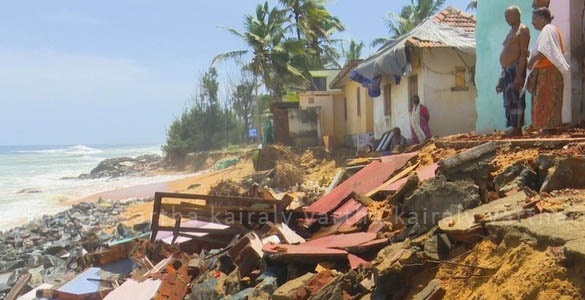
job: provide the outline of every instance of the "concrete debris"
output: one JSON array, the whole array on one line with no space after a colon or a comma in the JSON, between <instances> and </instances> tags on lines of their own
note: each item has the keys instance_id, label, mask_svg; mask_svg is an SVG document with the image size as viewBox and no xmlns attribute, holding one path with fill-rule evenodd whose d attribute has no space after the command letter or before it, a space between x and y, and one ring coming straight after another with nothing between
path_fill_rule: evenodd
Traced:
<instances>
[{"instance_id":1,"label":"concrete debris","mask_svg":"<svg viewBox=\"0 0 585 300\"><path fill-rule=\"evenodd\" d=\"M494 179L495 192L496 191L501 194L505 194L514 191L518 191L524 188L529 188L532 190L537 191L539 188L539 181L538 174L530 168L520 163L512 165L496 176Z\"/></svg>"},{"instance_id":2,"label":"concrete debris","mask_svg":"<svg viewBox=\"0 0 585 300\"><path fill-rule=\"evenodd\" d=\"M294 295L297 290L304 288L307 284L313 277L315 274L311 273L307 273L302 276L295 279L289 281L277 289L272 296L272 300L295 300Z\"/></svg>"},{"instance_id":3,"label":"concrete debris","mask_svg":"<svg viewBox=\"0 0 585 300\"><path fill-rule=\"evenodd\" d=\"M549 167L548 163L543 163L540 169L542 171L546 170L546 175L540 189L541 192L550 192L554 190L569 189L580 189L585 188L585 158L579 157L567 157L565 158L555 158L552 165Z\"/></svg>"},{"instance_id":4,"label":"concrete debris","mask_svg":"<svg viewBox=\"0 0 585 300\"><path fill-rule=\"evenodd\" d=\"M581 157L583 145L565 138L554 138L541 145L538 138L508 140L497 136L476 136L471 134L428 141L414 152L382 157L363 157L350 161L354 166L341 166L332 161L321 174L319 161L325 154L307 150L300 154L282 146L270 146L260 150L255 160L256 173L244 182L225 180L213 186L209 194L155 193L151 221L124 222L118 217L128 206L102 200L98 203L81 203L55 218L47 218L18 229L0 233L0 298L12 300L23 294L57 299L126 299L189 300L242 299L308 300L343 299L404 299L427 300L452 299L583 299L585 280L581 275L585 264L585 193L579 188L585 188L585 159ZM111 218L108 232L94 228L94 218ZM264 186L265 181L276 187L274 191ZM561 143L565 148L547 147Z\"/></svg>"},{"instance_id":5,"label":"concrete debris","mask_svg":"<svg viewBox=\"0 0 585 300\"><path fill-rule=\"evenodd\" d=\"M441 283L437 280L435 279L430 282L429 283L421 292L414 296L413 300L438 300L442 299L445 294L445 290L442 288Z\"/></svg>"},{"instance_id":6,"label":"concrete debris","mask_svg":"<svg viewBox=\"0 0 585 300\"><path fill-rule=\"evenodd\" d=\"M404 200L404 205L405 211L409 213L409 218L421 227L421 233L435 226L439 221L445 217L455 215L462 211L476 207L481 203L478 186L468 181L461 181L449 182L444 177L440 176L425 182L409 197Z\"/></svg>"}]
</instances>

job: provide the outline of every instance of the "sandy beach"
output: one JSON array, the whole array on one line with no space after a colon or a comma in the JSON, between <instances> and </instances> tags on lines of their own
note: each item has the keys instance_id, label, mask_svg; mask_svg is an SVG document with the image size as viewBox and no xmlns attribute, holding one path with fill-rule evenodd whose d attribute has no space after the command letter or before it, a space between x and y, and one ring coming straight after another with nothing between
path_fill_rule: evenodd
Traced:
<instances>
[{"instance_id":1,"label":"sandy beach","mask_svg":"<svg viewBox=\"0 0 585 300\"><path fill-rule=\"evenodd\" d=\"M199 171L196 175L172 181L135 186L127 188L97 193L90 196L67 203L67 205L72 205L84 202L97 202L100 198L118 201L122 201L130 199L145 199L154 197L154 192L175 192L197 194L207 194L212 186L221 180L228 178L232 180L238 181L253 173L254 170L252 161L248 159L241 161L235 165L220 171L209 171L211 170ZM131 204L122 214L127 220L122 224L129 226L146 221L150 221L152 212L152 201Z\"/></svg>"}]
</instances>

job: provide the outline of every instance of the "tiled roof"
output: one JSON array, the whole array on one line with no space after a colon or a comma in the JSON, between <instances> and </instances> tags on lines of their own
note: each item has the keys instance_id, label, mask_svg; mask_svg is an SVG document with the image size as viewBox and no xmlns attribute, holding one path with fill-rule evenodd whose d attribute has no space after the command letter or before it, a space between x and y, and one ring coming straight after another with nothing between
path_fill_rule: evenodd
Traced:
<instances>
[{"instance_id":1,"label":"tiled roof","mask_svg":"<svg viewBox=\"0 0 585 300\"><path fill-rule=\"evenodd\" d=\"M451 7L447 7L436 15L433 19L433 21L440 23L446 24L450 26L462 29L468 32L474 32L476 25L476 19L474 15L466 13L458 9Z\"/></svg>"},{"instance_id":2,"label":"tiled roof","mask_svg":"<svg viewBox=\"0 0 585 300\"><path fill-rule=\"evenodd\" d=\"M444 43L436 41L424 40L419 39L415 37L410 37L406 42L407 45L422 48L433 48L448 47Z\"/></svg>"},{"instance_id":3,"label":"tiled roof","mask_svg":"<svg viewBox=\"0 0 585 300\"><path fill-rule=\"evenodd\" d=\"M449 26L457 28L462 29L467 32L475 32L476 23L476 19L474 15L466 13L458 9L451 7L447 7L433 17L433 21L439 23L445 24ZM407 45L413 46L421 48L433 48L448 47L444 43L436 41L428 40L424 40L414 37L412 37L407 40Z\"/></svg>"}]
</instances>

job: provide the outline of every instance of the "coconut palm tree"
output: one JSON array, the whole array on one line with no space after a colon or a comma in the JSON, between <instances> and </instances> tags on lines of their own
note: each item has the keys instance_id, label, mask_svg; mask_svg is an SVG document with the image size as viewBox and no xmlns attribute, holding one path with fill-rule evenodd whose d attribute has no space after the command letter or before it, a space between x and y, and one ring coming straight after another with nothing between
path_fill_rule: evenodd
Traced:
<instances>
[{"instance_id":1,"label":"coconut palm tree","mask_svg":"<svg viewBox=\"0 0 585 300\"><path fill-rule=\"evenodd\" d=\"M249 49L231 51L223 54L217 55L213 60L212 64L225 59L239 59L247 55L252 55L251 62L245 66L254 74L262 77L264 84L272 96L277 100L281 99L285 92L285 84L289 82L297 82L304 79L302 72L291 62L298 57L304 55L302 44L298 41L286 39L285 35L290 29L285 23L287 19L286 15L286 11L276 8L269 8L268 1L263 4L259 4L254 15L246 15L244 21L244 31L241 32L233 28L224 27L231 33L244 41Z\"/></svg>"},{"instance_id":2,"label":"coconut palm tree","mask_svg":"<svg viewBox=\"0 0 585 300\"><path fill-rule=\"evenodd\" d=\"M354 40L349 41L349 45L348 49L344 49L343 45L342 48L342 52L346 62L352 60L356 60L361 58L362 54L362 52L365 46L363 42L358 43Z\"/></svg>"},{"instance_id":3,"label":"coconut palm tree","mask_svg":"<svg viewBox=\"0 0 585 300\"><path fill-rule=\"evenodd\" d=\"M477 10L477 0L471 0L466 8L467 11L470 11Z\"/></svg>"},{"instance_id":4,"label":"coconut palm tree","mask_svg":"<svg viewBox=\"0 0 585 300\"><path fill-rule=\"evenodd\" d=\"M336 41L332 40L331 37L335 31L343 31L344 27L339 19L328 12L324 5L327 0L279 0L283 8L287 13L291 24L291 28L296 34L296 39L301 40L306 42L306 46L307 58L310 58L308 67L315 68L320 68L330 64L336 64L339 56L334 45Z\"/></svg>"},{"instance_id":5,"label":"coconut palm tree","mask_svg":"<svg viewBox=\"0 0 585 300\"><path fill-rule=\"evenodd\" d=\"M389 37L383 37L375 39L371 44L372 47L379 47L400 36L410 31L427 18L439 12L443 5L445 4L446 0L411 0L411 4L402 7L400 14L396 14L391 11L384 20L389 31Z\"/></svg>"}]
</instances>

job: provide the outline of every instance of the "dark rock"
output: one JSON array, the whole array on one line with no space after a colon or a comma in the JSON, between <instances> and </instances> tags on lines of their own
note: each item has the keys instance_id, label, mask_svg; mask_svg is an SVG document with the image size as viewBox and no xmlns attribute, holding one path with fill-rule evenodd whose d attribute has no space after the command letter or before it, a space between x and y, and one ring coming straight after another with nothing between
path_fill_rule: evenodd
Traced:
<instances>
[{"instance_id":1,"label":"dark rock","mask_svg":"<svg viewBox=\"0 0 585 300\"><path fill-rule=\"evenodd\" d=\"M204 278L197 283L193 285L191 294L188 300L217 300L222 299L226 296L223 290L223 282L225 281L226 275L220 272L211 271L211 272L206 273Z\"/></svg>"},{"instance_id":2,"label":"dark rock","mask_svg":"<svg viewBox=\"0 0 585 300\"><path fill-rule=\"evenodd\" d=\"M45 255L44 257L43 255L43 265L45 269L57 267L62 266L65 264L65 261L57 257L49 255Z\"/></svg>"},{"instance_id":3,"label":"dark rock","mask_svg":"<svg viewBox=\"0 0 585 300\"><path fill-rule=\"evenodd\" d=\"M546 174L540 190L542 192L549 192L555 190L568 189L578 189L585 188L585 158L575 157L566 157L560 158L554 158L554 165L548 168L545 167L550 166L550 161L543 158L536 162L542 162L538 170L544 172L541 174Z\"/></svg>"},{"instance_id":4,"label":"dark rock","mask_svg":"<svg viewBox=\"0 0 585 300\"><path fill-rule=\"evenodd\" d=\"M97 167L92 170L89 174L83 174L78 177L80 179L91 179L108 177L113 178L122 176L133 175L153 170L159 167L162 157L158 155L144 155L136 158L124 157L107 159L99 163Z\"/></svg>"},{"instance_id":5,"label":"dark rock","mask_svg":"<svg viewBox=\"0 0 585 300\"><path fill-rule=\"evenodd\" d=\"M37 189L31 188L26 188L17 192L17 194L29 194L42 193L42 191Z\"/></svg>"},{"instance_id":6,"label":"dark rock","mask_svg":"<svg viewBox=\"0 0 585 300\"><path fill-rule=\"evenodd\" d=\"M236 294L242 290L242 285L240 282L241 279L239 275L239 271L236 267L227 277L224 282L224 292L228 295L232 295Z\"/></svg>"},{"instance_id":7,"label":"dark rock","mask_svg":"<svg viewBox=\"0 0 585 300\"><path fill-rule=\"evenodd\" d=\"M55 255L66 248L63 242L57 241L58 242L54 242L46 246L45 251L44 249L43 254L54 255Z\"/></svg>"},{"instance_id":8,"label":"dark rock","mask_svg":"<svg viewBox=\"0 0 585 300\"><path fill-rule=\"evenodd\" d=\"M494 179L494 183L496 191L503 192L507 192L514 189L518 190L524 187L527 187L535 191L539 190L539 183L538 174L528 167L520 163L516 163L509 167L504 170L505 171L498 175Z\"/></svg>"},{"instance_id":9,"label":"dark rock","mask_svg":"<svg viewBox=\"0 0 585 300\"><path fill-rule=\"evenodd\" d=\"M373 271L375 283L375 288L371 299L405 299L409 288L409 284L418 271L418 267L405 267L405 265L416 265L420 262L415 252L411 249L404 249L405 243L397 243L386 247L379 252L374 262L374 266Z\"/></svg>"},{"instance_id":10,"label":"dark rock","mask_svg":"<svg viewBox=\"0 0 585 300\"><path fill-rule=\"evenodd\" d=\"M90 203L84 202L82 202L75 206L75 208L76 208L82 209L80 210L84 211L88 211L93 209L94 207L94 205Z\"/></svg>"},{"instance_id":11,"label":"dark rock","mask_svg":"<svg viewBox=\"0 0 585 300\"><path fill-rule=\"evenodd\" d=\"M128 227L124 225L121 223L120 222L116 228L116 232L119 237L126 238L134 236L134 232Z\"/></svg>"},{"instance_id":12,"label":"dark rock","mask_svg":"<svg viewBox=\"0 0 585 300\"><path fill-rule=\"evenodd\" d=\"M34 255L30 257L29 257L27 261L26 267L29 268L35 268L39 266L43 263L42 259L43 257L39 255Z\"/></svg>"},{"instance_id":13,"label":"dark rock","mask_svg":"<svg viewBox=\"0 0 585 300\"><path fill-rule=\"evenodd\" d=\"M447 259L449 255L452 245L446 233L435 233L432 237L428 239L424 245L424 252L426 256L434 260L438 260Z\"/></svg>"},{"instance_id":14,"label":"dark rock","mask_svg":"<svg viewBox=\"0 0 585 300\"><path fill-rule=\"evenodd\" d=\"M26 266L26 261L24 260L15 260L13 261L9 261L4 264L3 264L2 268L0 272L1 273L12 271L17 269L22 268Z\"/></svg>"},{"instance_id":15,"label":"dark rock","mask_svg":"<svg viewBox=\"0 0 585 300\"><path fill-rule=\"evenodd\" d=\"M133 229L134 231L141 232L145 232L150 230L150 226L151 226L150 222L147 221L145 222L134 224Z\"/></svg>"},{"instance_id":16,"label":"dark rock","mask_svg":"<svg viewBox=\"0 0 585 300\"><path fill-rule=\"evenodd\" d=\"M468 181L447 182L443 176L438 176L433 179L426 181L409 197L404 200L404 210L410 213L409 220L414 219L424 228L429 229L436 225L438 221L445 217L454 215L462 211L476 207L481 204L478 186Z\"/></svg>"}]
</instances>

